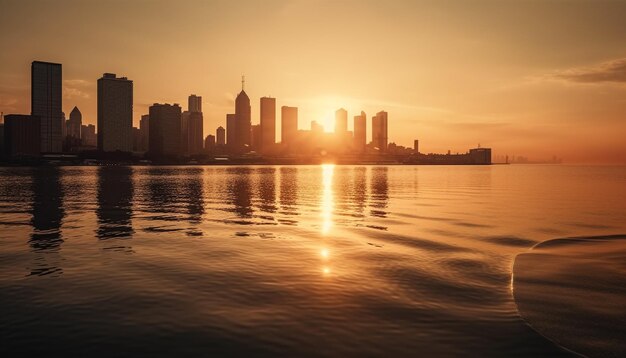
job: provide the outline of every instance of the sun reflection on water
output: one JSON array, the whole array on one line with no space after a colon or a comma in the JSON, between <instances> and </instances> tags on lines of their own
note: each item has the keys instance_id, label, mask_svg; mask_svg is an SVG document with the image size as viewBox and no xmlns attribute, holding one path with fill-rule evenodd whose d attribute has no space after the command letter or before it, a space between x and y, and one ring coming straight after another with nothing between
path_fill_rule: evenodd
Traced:
<instances>
[{"instance_id":1,"label":"sun reflection on water","mask_svg":"<svg viewBox=\"0 0 626 358\"><path fill-rule=\"evenodd\" d=\"M333 164L322 164L323 174L323 189L321 205L321 211L322 223L321 228L323 236L324 235L328 234L333 225L332 217L333 213L334 201L332 188L333 176L335 165Z\"/></svg>"}]
</instances>

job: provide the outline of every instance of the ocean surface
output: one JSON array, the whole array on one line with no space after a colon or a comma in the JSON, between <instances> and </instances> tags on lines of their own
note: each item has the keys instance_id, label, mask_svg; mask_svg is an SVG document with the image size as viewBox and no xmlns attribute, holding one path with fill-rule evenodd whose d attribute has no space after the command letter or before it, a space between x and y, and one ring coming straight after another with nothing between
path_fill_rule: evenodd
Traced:
<instances>
[{"instance_id":1,"label":"ocean surface","mask_svg":"<svg viewBox=\"0 0 626 358\"><path fill-rule=\"evenodd\" d=\"M440 166L322 166L74 167L0 168L0 356L9 357L26 355L103 357L270 356L475 356L575 356L575 351L591 356L619 356L626 339L618 328L593 328L598 319L617 323L624 315L626 242L621 234L626 234L626 167L546 165ZM563 244L537 244L566 237L588 237ZM585 276L566 275L573 266ZM565 301L568 310L555 311Z\"/></svg>"}]
</instances>

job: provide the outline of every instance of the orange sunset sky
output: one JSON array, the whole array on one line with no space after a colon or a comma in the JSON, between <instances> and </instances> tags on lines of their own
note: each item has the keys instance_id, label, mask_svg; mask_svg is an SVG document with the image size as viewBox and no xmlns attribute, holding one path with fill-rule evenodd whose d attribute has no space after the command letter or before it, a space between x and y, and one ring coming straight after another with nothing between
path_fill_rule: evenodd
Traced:
<instances>
[{"instance_id":1,"label":"orange sunset sky","mask_svg":"<svg viewBox=\"0 0 626 358\"><path fill-rule=\"evenodd\" d=\"M277 106L299 106L299 128L308 129L312 119L322 123L327 131L334 129L334 111L342 106L348 110L350 130L353 116L364 109L369 119L379 110L389 111L389 141L412 147L413 139L420 139L421 152L463 152L479 143L493 148L495 155L523 155L535 160L562 156L567 163L626 163L626 1L515 1L511 0L441 1L360 0L156 1L139 0L123 1L52 1L0 0L0 111L7 113L30 113L30 62L38 60L63 63L64 86L63 109L67 115L76 104L83 113L83 122L96 124L96 80L106 71L134 80L134 124L153 102L181 103L186 110L188 94L202 95L206 136L225 123L225 115L234 111L234 99L240 88L240 75L246 75L246 91L252 99L253 124L259 122L259 97L277 97Z\"/></svg>"}]
</instances>

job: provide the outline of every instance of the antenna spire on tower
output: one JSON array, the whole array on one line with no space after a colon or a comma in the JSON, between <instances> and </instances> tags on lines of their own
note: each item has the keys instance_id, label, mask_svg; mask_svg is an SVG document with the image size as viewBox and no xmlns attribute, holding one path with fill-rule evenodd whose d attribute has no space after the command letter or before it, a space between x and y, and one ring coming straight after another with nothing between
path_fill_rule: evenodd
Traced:
<instances>
[{"instance_id":1,"label":"antenna spire on tower","mask_svg":"<svg viewBox=\"0 0 626 358\"><path fill-rule=\"evenodd\" d=\"M245 75L242 75L242 91L244 91L245 87Z\"/></svg>"}]
</instances>

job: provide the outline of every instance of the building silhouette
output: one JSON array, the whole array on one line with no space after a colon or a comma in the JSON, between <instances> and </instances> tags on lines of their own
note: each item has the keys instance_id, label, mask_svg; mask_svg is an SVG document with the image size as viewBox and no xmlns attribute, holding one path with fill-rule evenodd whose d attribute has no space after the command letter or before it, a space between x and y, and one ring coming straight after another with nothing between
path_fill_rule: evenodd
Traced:
<instances>
[{"instance_id":1,"label":"building silhouette","mask_svg":"<svg viewBox=\"0 0 626 358\"><path fill-rule=\"evenodd\" d=\"M372 142L375 148L379 149L379 152L383 153L387 151L388 137L388 114L384 111L380 111L373 117L372 122Z\"/></svg>"},{"instance_id":2,"label":"building silhouette","mask_svg":"<svg viewBox=\"0 0 626 358\"><path fill-rule=\"evenodd\" d=\"M354 117L354 134L353 149L357 152L361 152L365 151L366 143L367 145L366 136L367 118L365 112L361 111L360 115Z\"/></svg>"},{"instance_id":3,"label":"building silhouette","mask_svg":"<svg viewBox=\"0 0 626 358\"><path fill-rule=\"evenodd\" d=\"M87 125L82 125L81 127L82 145L85 146L92 147L96 147L97 145L97 140L96 129L95 125L91 124Z\"/></svg>"},{"instance_id":4,"label":"building silhouette","mask_svg":"<svg viewBox=\"0 0 626 358\"><path fill-rule=\"evenodd\" d=\"M141 151L141 134L140 129L136 127L132 127L132 150L133 152L137 152Z\"/></svg>"},{"instance_id":5,"label":"building silhouette","mask_svg":"<svg viewBox=\"0 0 626 358\"><path fill-rule=\"evenodd\" d=\"M144 151L144 152L149 150L149 118L150 118L149 114L141 115L139 131L140 129L140 151Z\"/></svg>"},{"instance_id":6,"label":"building silhouette","mask_svg":"<svg viewBox=\"0 0 626 358\"><path fill-rule=\"evenodd\" d=\"M200 154L203 150L203 141L204 137L203 132L202 98L201 96L192 95L189 96L188 103L188 110L187 131L186 135L187 139L187 154L194 155Z\"/></svg>"},{"instance_id":7,"label":"building silhouette","mask_svg":"<svg viewBox=\"0 0 626 358\"><path fill-rule=\"evenodd\" d=\"M217 128L216 133L216 145L220 146L224 146L226 143L226 130L221 126Z\"/></svg>"},{"instance_id":8,"label":"building silhouette","mask_svg":"<svg viewBox=\"0 0 626 358\"><path fill-rule=\"evenodd\" d=\"M98 150L108 152L117 151L132 152L132 124L133 102L133 82L124 77L118 78L115 74L105 73L98 81L98 91L97 108L98 116L97 120L98 130Z\"/></svg>"},{"instance_id":9,"label":"building silhouette","mask_svg":"<svg viewBox=\"0 0 626 358\"><path fill-rule=\"evenodd\" d=\"M155 160L170 160L178 158L181 154L181 107L177 104L160 104L156 103L149 107L149 147L150 157Z\"/></svg>"},{"instance_id":10,"label":"building silhouette","mask_svg":"<svg viewBox=\"0 0 626 358\"><path fill-rule=\"evenodd\" d=\"M260 137L260 150L263 154L269 152L274 147L276 140L276 99L269 97L262 97L260 100Z\"/></svg>"},{"instance_id":11,"label":"building silhouette","mask_svg":"<svg viewBox=\"0 0 626 358\"><path fill-rule=\"evenodd\" d=\"M70 113L69 119L67 122L67 136L75 138L81 138L82 115L79 109L75 106Z\"/></svg>"},{"instance_id":12,"label":"building silhouette","mask_svg":"<svg viewBox=\"0 0 626 358\"><path fill-rule=\"evenodd\" d=\"M188 97L188 111L193 113L196 112L202 112L202 98L201 96L197 96L193 94Z\"/></svg>"},{"instance_id":13,"label":"building silhouette","mask_svg":"<svg viewBox=\"0 0 626 358\"><path fill-rule=\"evenodd\" d=\"M61 133L62 143L64 138L66 138L68 129L67 128L67 122L65 114L65 112L61 112ZM63 143L62 144L63 146Z\"/></svg>"},{"instance_id":14,"label":"building silhouette","mask_svg":"<svg viewBox=\"0 0 626 358\"><path fill-rule=\"evenodd\" d=\"M244 153L250 150L251 142L251 109L250 100L243 87L244 82L242 80L242 89L236 98L235 103L235 108L236 124L235 131L236 133L234 147L231 149L238 153Z\"/></svg>"},{"instance_id":15,"label":"building silhouette","mask_svg":"<svg viewBox=\"0 0 626 358\"><path fill-rule=\"evenodd\" d=\"M181 129L180 133L181 135L180 142L181 150L181 154L186 156L189 155L189 124L190 114L188 111L184 111L181 116Z\"/></svg>"},{"instance_id":16,"label":"building silhouette","mask_svg":"<svg viewBox=\"0 0 626 358\"><path fill-rule=\"evenodd\" d=\"M298 107L281 106L281 143L288 146L293 144L296 141L298 133Z\"/></svg>"},{"instance_id":17,"label":"building silhouette","mask_svg":"<svg viewBox=\"0 0 626 358\"><path fill-rule=\"evenodd\" d=\"M41 149L41 140L40 138L41 132L40 128L41 124L39 116L29 115L10 114L4 116L4 147L5 155L9 157L35 157L40 155Z\"/></svg>"},{"instance_id":18,"label":"building silhouette","mask_svg":"<svg viewBox=\"0 0 626 358\"><path fill-rule=\"evenodd\" d=\"M415 154L419 154L419 140L415 139L414 142L413 150Z\"/></svg>"},{"instance_id":19,"label":"building silhouette","mask_svg":"<svg viewBox=\"0 0 626 358\"><path fill-rule=\"evenodd\" d=\"M33 61L31 67L31 114L40 118L40 148L42 152L61 152L62 148L62 138L64 122L62 115L62 64L37 61Z\"/></svg>"},{"instance_id":20,"label":"building silhouette","mask_svg":"<svg viewBox=\"0 0 626 358\"><path fill-rule=\"evenodd\" d=\"M210 134L206 136L204 143L204 148L206 152L213 152L215 148L216 144L216 137L213 135Z\"/></svg>"},{"instance_id":21,"label":"building silhouette","mask_svg":"<svg viewBox=\"0 0 626 358\"><path fill-rule=\"evenodd\" d=\"M236 137L237 133L236 129L237 125L236 116L235 114L227 114L226 119L226 145L228 146L230 153L234 150L236 143Z\"/></svg>"},{"instance_id":22,"label":"building silhouette","mask_svg":"<svg viewBox=\"0 0 626 358\"><path fill-rule=\"evenodd\" d=\"M258 124L256 125L252 125L251 128L251 142L250 149L253 151L260 151L262 145L261 143L262 139L261 126L262 125Z\"/></svg>"},{"instance_id":23,"label":"building silhouette","mask_svg":"<svg viewBox=\"0 0 626 358\"><path fill-rule=\"evenodd\" d=\"M348 129L347 116L347 112L345 109L341 108L335 112L335 132L339 139L340 138L347 133Z\"/></svg>"}]
</instances>

